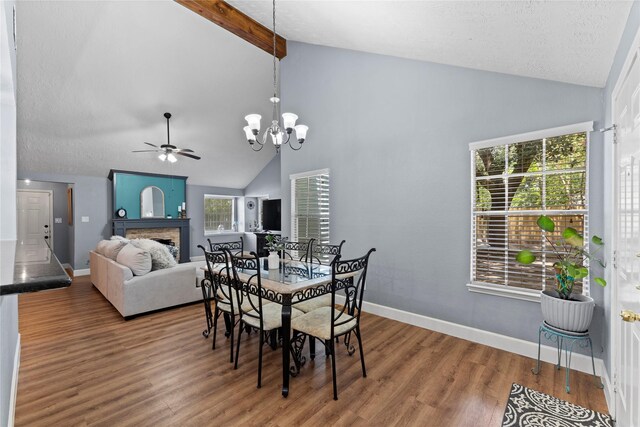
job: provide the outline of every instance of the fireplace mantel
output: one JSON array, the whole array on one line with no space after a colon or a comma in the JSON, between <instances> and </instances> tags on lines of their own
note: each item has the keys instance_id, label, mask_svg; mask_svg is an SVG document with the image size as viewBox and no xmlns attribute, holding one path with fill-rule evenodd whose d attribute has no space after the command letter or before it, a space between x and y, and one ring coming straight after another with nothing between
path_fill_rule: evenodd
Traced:
<instances>
[{"instance_id":1,"label":"fireplace mantel","mask_svg":"<svg viewBox=\"0 0 640 427\"><path fill-rule=\"evenodd\" d=\"M184 219L180 218L171 219L165 218L143 218L141 219L113 219L113 234L125 237L127 229L138 229L169 228L178 228L180 231L180 256L179 263L190 262L190 229L189 218Z\"/></svg>"}]
</instances>

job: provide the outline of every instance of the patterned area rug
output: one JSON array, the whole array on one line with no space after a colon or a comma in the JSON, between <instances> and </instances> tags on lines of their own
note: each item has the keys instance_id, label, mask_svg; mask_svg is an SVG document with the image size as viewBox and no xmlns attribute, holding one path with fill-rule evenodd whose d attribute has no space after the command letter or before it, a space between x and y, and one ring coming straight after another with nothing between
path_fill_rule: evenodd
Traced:
<instances>
[{"instance_id":1,"label":"patterned area rug","mask_svg":"<svg viewBox=\"0 0 640 427\"><path fill-rule=\"evenodd\" d=\"M613 422L609 415L599 413L514 383L512 387L503 419L502 426L533 427L613 427Z\"/></svg>"}]
</instances>

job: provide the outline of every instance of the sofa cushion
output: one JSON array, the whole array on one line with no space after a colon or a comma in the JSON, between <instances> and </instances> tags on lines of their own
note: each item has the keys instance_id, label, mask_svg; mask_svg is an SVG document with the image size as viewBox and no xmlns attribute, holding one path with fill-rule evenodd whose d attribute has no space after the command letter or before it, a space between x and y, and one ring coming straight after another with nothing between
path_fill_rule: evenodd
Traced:
<instances>
[{"instance_id":1,"label":"sofa cushion","mask_svg":"<svg viewBox=\"0 0 640 427\"><path fill-rule=\"evenodd\" d=\"M116 261L119 251L127 244L121 241L106 240L102 240L97 244L95 251L96 252L112 260Z\"/></svg>"},{"instance_id":2,"label":"sofa cushion","mask_svg":"<svg viewBox=\"0 0 640 427\"><path fill-rule=\"evenodd\" d=\"M137 276L145 275L151 271L152 263L150 253L131 244L126 244L120 251L116 260L118 263L130 268L133 274Z\"/></svg>"},{"instance_id":3,"label":"sofa cushion","mask_svg":"<svg viewBox=\"0 0 640 427\"><path fill-rule=\"evenodd\" d=\"M156 270L174 267L177 265L175 258L171 254L165 245L153 240L147 239L133 239L129 243L148 252L151 256L152 270Z\"/></svg>"}]
</instances>

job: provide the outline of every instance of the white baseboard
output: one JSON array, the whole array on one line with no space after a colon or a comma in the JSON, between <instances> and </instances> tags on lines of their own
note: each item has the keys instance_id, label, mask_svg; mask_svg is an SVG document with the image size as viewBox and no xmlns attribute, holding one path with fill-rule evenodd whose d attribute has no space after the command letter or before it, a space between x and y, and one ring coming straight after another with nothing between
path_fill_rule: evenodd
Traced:
<instances>
[{"instance_id":1,"label":"white baseboard","mask_svg":"<svg viewBox=\"0 0 640 427\"><path fill-rule=\"evenodd\" d=\"M15 419L15 411L17 395L18 381L18 377L20 364L21 344L21 338L20 334L18 334L14 359L10 396L8 419L8 427L13 427Z\"/></svg>"},{"instance_id":2,"label":"white baseboard","mask_svg":"<svg viewBox=\"0 0 640 427\"><path fill-rule=\"evenodd\" d=\"M74 277L81 276L85 276L90 275L90 268L85 268L87 269L83 269L73 270Z\"/></svg>"},{"instance_id":3,"label":"white baseboard","mask_svg":"<svg viewBox=\"0 0 640 427\"><path fill-rule=\"evenodd\" d=\"M372 303L364 301L363 306L363 311L383 317L431 330L456 337L521 355L537 360L538 343L536 343L454 323ZM574 353L572 357L571 369L591 374L593 371L590 357L579 353ZM541 345L541 361L557 364L557 348L545 345ZM601 359L595 358L596 373L601 376L605 370ZM344 302L343 298L337 301ZM536 363L532 361L532 367ZM562 362L564 363L564 356Z\"/></svg>"}]
</instances>

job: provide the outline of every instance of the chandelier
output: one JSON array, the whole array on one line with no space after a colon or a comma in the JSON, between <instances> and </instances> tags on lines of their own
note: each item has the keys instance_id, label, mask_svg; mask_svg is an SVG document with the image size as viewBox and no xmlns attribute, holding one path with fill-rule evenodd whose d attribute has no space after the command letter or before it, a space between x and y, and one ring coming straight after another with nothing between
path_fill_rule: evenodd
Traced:
<instances>
[{"instance_id":1,"label":"chandelier","mask_svg":"<svg viewBox=\"0 0 640 427\"><path fill-rule=\"evenodd\" d=\"M283 125L279 124L279 104L280 100L277 95L276 53L276 17L275 0L273 0L273 97L269 98L273 105L272 110L272 121L270 126L259 137L261 115L257 114L250 114L245 117L248 125L243 128L245 132L247 140L251 148L255 151L260 151L268 141L268 136L271 136L271 141L276 148L276 152L279 153L280 147L284 144L288 144L295 151L299 150L305 140L308 127L304 125L296 125L298 115L291 113L282 113ZM295 147L293 140L289 144L293 131L297 140L297 144Z\"/></svg>"}]
</instances>

